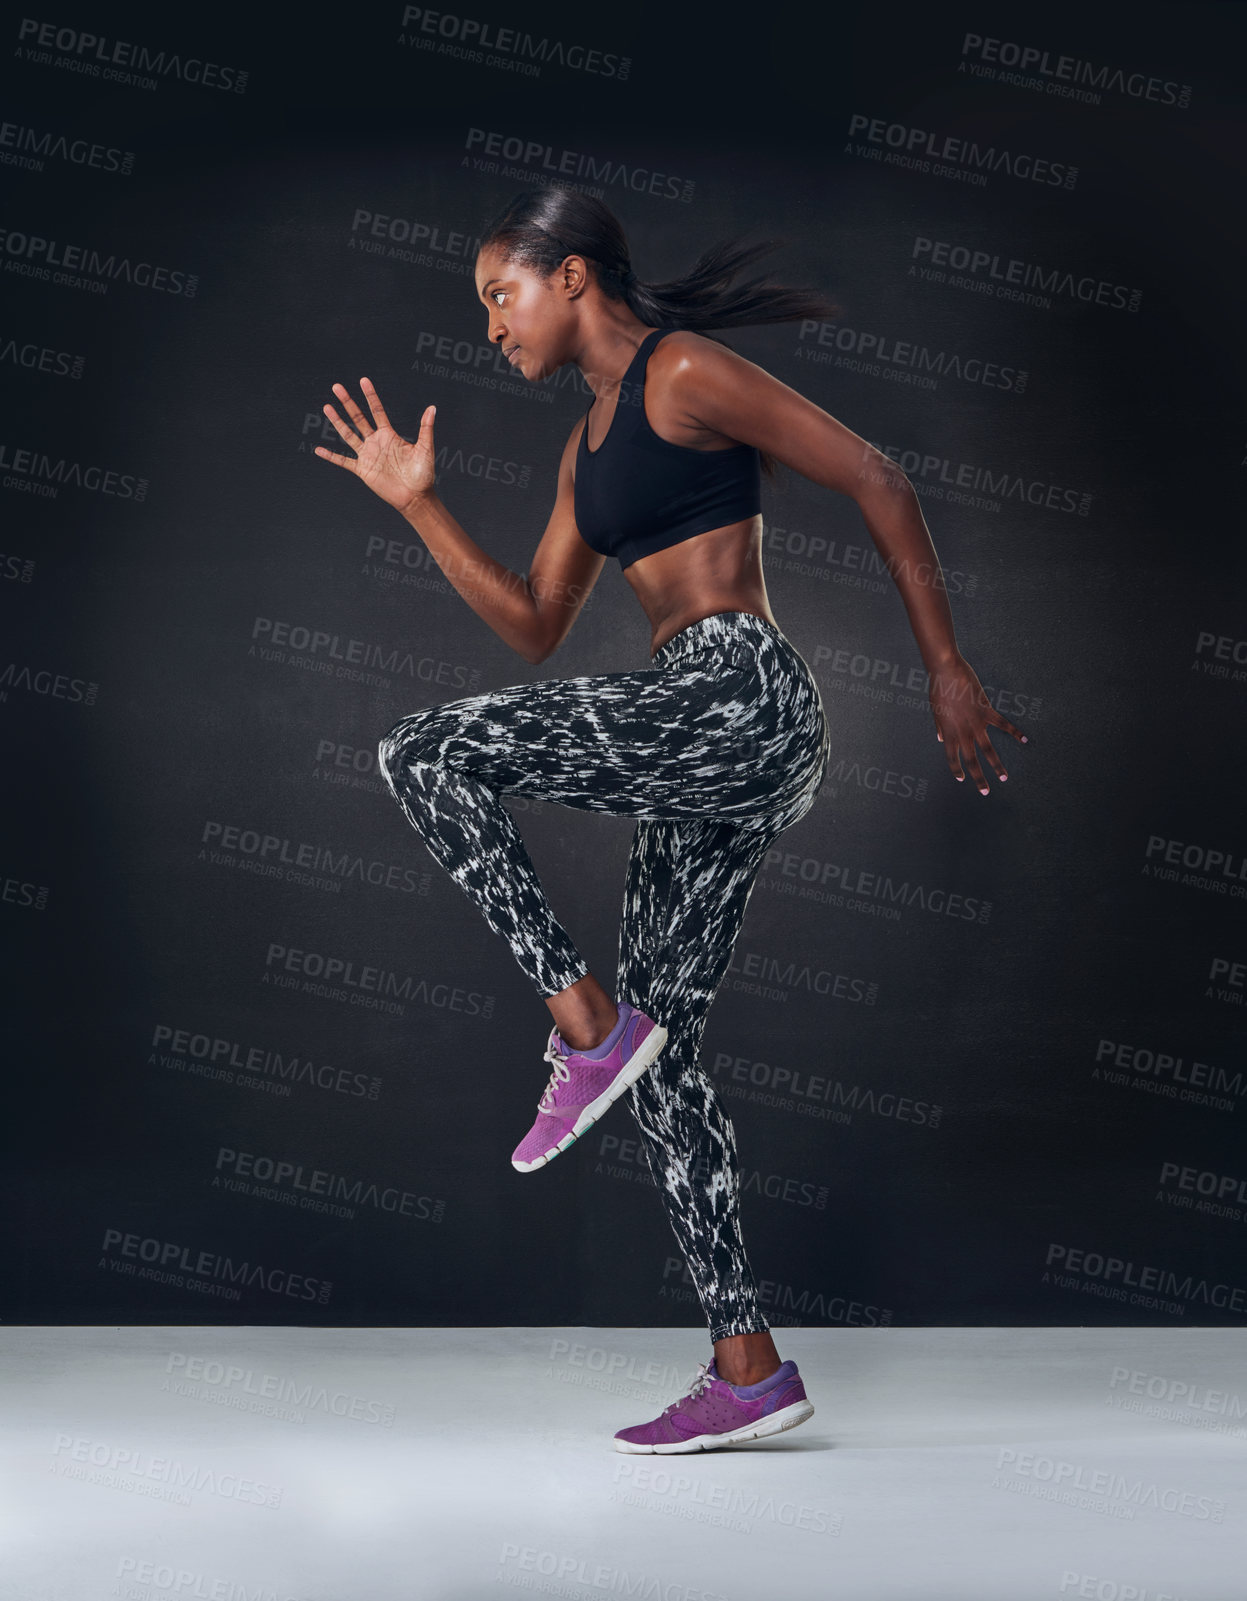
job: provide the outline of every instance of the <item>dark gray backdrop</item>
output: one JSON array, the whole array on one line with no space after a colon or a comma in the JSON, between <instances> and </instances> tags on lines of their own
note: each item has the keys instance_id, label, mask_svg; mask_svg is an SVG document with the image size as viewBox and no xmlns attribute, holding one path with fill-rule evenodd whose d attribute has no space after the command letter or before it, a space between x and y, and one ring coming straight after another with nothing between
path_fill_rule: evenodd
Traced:
<instances>
[{"instance_id":1,"label":"dark gray backdrop","mask_svg":"<svg viewBox=\"0 0 1247 1601\"><path fill-rule=\"evenodd\" d=\"M1185 4L1099 16L1083 7L767 9L704 21L663 6L421 12L378 2L330 24L304 7L162 12L115 6L52 24L9 13L4 69L2 717L11 1249L3 1315L11 1321L479 1324L698 1324L701 1316L623 1106L551 1169L522 1177L508 1163L544 1082L548 1015L508 953L410 830L375 772L375 741L404 711L517 681L642 666L649 629L617 567L609 566L561 652L535 669L509 651L438 574L407 524L314 454L332 381L372 377L403 432L436 400L441 495L483 549L522 573L550 514L561 443L592 396L572 370L532 390L495 357L472 283L473 235L517 189L557 180L591 186L622 219L642 279L669 277L725 235L784 238L769 270L843 301L837 325L729 331L728 342L904 463L950 581L960 647L1031 745L998 739L1011 779L984 799L948 774L904 612L854 505L789 472L764 498L767 582L775 616L818 675L836 745L827 788L764 868L706 1034L706 1057L736 1121L748 1243L775 1324L1238 1323L1247 1304L1242 1001L1247 993L1242 738L1247 672L1239 519L1243 485L1240 8ZM609 987L631 823L511 802L557 911Z\"/></svg>"}]
</instances>

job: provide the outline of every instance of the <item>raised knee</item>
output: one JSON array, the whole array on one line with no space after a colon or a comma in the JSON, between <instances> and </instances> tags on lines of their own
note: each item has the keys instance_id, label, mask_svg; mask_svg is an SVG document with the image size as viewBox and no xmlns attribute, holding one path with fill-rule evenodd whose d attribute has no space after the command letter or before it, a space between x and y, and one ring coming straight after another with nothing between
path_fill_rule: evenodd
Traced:
<instances>
[{"instance_id":1,"label":"raised knee","mask_svg":"<svg viewBox=\"0 0 1247 1601\"><path fill-rule=\"evenodd\" d=\"M403 717L382 736L378 744L378 761L383 776L393 785L400 764L406 761L426 761L435 759L431 725L438 708L427 708Z\"/></svg>"}]
</instances>

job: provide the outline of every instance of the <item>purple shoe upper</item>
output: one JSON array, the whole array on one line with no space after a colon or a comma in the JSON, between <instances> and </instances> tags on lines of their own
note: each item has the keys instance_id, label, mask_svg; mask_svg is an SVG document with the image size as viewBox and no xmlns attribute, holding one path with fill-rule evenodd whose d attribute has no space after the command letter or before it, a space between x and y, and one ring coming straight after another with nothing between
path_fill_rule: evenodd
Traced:
<instances>
[{"instance_id":1,"label":"purple shoe upper","mask_svg":"<svg viewBox=\"0 0 1247 1601\"><path fill-rule=\"evenodd\" d=\"M709 1364L699 1364L700 1372L688 1395L672 1403L653 1421L618 1430L615 1437L637 1445L675 1444L699 1436L725 1434L749 1425L807 1396L794 1361L785 1361L773 1376L774 1382L764 1393L752 1399L737 1396L731 1385L719 1377L713 1358Z\"/></svg>"},{"instance_id":2,"label":"purple shoe upper","mask_svg":"<svg viewBox=\"0 0 1247 1601\"><path fill-rule=\"evenodd\" d=\"M535 1124L514 1151L512 1161L530 1162L547 1153L572 1131L577 1119L585 1107L607 1091L653 1029L654 1021L625 1002L617 1003L625 1021L621 1036L605 1057L589 1057L567 1049L555 1028L551 1030L544 1058L553 1064L550 1078L540 1100Z\"/></svg>"}]
</instances>

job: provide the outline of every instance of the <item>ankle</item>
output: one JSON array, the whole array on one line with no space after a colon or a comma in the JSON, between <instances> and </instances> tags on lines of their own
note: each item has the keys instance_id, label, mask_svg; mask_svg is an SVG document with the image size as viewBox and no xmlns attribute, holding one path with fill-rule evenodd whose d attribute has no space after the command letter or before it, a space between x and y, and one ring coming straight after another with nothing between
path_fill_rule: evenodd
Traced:
<instances>
[{"instance_id":1,"label":"ankle","mask_svg":"<svg viewBox=\"0 0 1247 1601\"><path fill-rule=\"evenodd\" d=\"M617 1005L609 1002L609 1009L604 1008L589 1018L578 1020L577 1025L559 1028L560 1039L573 1051L587 1051L595 1049L603 1043L617 1026L621 1014Z\"/></svg>"},{"instance_id":2,"label":"ankle","mask_svg":"<svg viewBox=\"0 0 1247 1601\"><path fill-rule=\"evenodd\" d=\"M759 1363L749 1367L730 1367L726 1369L723 1364L716 1362L716 1368L720 1377L730 1384L737 1387L749 1387L771 1377L783 1364L777 1361L770 1363Z\"/></svg>"}]
</instances>

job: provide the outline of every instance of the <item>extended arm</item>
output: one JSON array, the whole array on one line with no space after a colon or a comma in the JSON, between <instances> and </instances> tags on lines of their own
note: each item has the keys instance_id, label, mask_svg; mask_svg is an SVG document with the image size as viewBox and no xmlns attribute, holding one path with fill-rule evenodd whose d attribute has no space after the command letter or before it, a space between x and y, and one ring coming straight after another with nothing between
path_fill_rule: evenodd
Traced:
<instances>
[{"instance_id":1,"label":"extended arm","mask_svg":"<svg viewBox=\"0 0 1247 1601\"><path fill-rule=\"evenodd\" d=\"M944 577L913 487L896 463L819 407L753 363L713 341L698 341L673 360L672 391L691 421L768 452L815 483L852 497L900 595L930 680L930 703L953 777L963 780L961 757L981 793L987 793L976 744L1002 780L1008 776L986 733L988 724L999 727L1026 743L1026 736L992 707L975 673L958 649Z\"/></svg>"}]
</instances>

